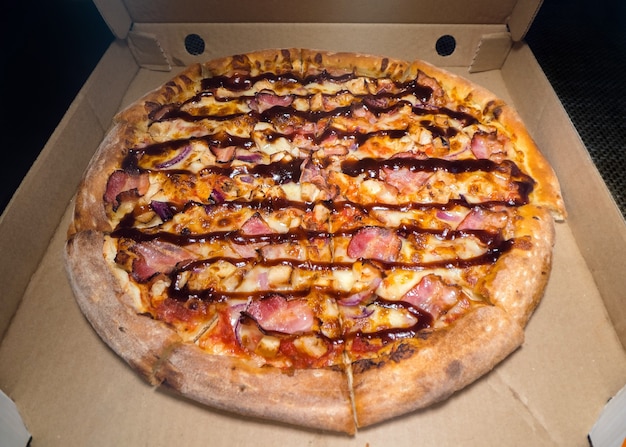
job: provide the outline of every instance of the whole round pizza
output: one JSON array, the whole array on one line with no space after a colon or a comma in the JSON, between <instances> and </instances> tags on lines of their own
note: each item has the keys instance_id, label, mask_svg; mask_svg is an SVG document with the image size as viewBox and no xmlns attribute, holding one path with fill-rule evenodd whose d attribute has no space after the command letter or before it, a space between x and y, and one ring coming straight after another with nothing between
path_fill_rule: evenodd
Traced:
<instances>
[{"instance_id":1,"label":"whole round pizza","mask_svg":"<svg viewBox=\"0 0 626 447\"><path fill-rule=\"evenodd\" d=\"M78 192L66 249L66 266L80 308L101 338L151 384L167 386L203 403L248 417L261 417L304 426L347 433L441 401L486 373L522 344L526 323L542 296L550 272L555 219L564 219L565 211L557 179L512 108L481 87L421 61L409 62L366 55L288 49L242 54L192 66L119 113L88 168Z\"/></svg>"}]
</instances>

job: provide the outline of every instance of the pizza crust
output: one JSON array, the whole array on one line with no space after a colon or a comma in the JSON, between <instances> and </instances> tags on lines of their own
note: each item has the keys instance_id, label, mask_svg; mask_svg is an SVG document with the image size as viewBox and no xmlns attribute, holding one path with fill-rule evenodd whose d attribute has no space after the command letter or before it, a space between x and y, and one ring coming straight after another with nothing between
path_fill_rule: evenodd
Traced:
<instances>
[{"instance_id":1,"label":"pizza crust","mask_svg":"<svg viewBox=\"0 0 626 447\"><path fill-rule=\"evenodd\" d=\"M283 371L273 367L260 367L242 359L226 356L215 356L207 355L195 345L187 344L179 344L170 352L166 361L162 363L155 377L166 386L170 387L193 399L213 407L237 413L244 416L266 419L318 429L354 434L356 429L353 417L347 378L345 372L340 369L299 369Z\"/></svg>"},{"instance_id":2,"label":"pizza crust","mask_svg":"<svg viewBox=\"0 0 626 447\"><path fill-rule=\"evenodd\" d=\"M434 332L425 341L415 340L397 341L387 354L376 360L361 360L352 365L353 388L357 426L364 427L428 406L445 399L485 374L522 344L524 336L522 328L501 309L483 305L461 319L444 332Z\"/></svg>"},{"instance_id":3,"label":"pizza crust","mask_svg":"<svg viewBox=\"0 0 626 447\"><path fill-rule=\"evenodd\" d=\"M405 74L409 66L407 62L391 58L371 55L341 52L331 52L302 49L301 52L303 76L318 74L323 71L326 71L333 75L340 75L348 73L354 73L360 76L383 77L401 81L405 78Z\"/></svg>"},{"instance_id":4,"label":"pizza crust","mask_svg":"<svg viewBox=\"0 0 626 447\"><path fill-rule=\"evenodd\" d=\"M500 258L491 271L482 281L482 292L490 302L506 311L522 327L526 326L529 319L541 299L550 275L552 263L552 252L555 239L554 227L550 213L544 208L528 205L519 209L514 237L520 240L519 245L514 247Z\"/></svg>"},{"instance_id":5,"label":"pizza crust","mask_svg":"<svg viewBox=\"0 0 626 447\"><path fill-rule=\"evenodd\" d=\"M88 165L79 187L75 200L73 220L68 231L68 238L78 232L94 230L107 233L113 230L106 214L103 202L108 179L112 172L116 170L126 155L128 142L132 135L133 131L127 124L117 123L109 131L95 153Z\"/></svg>"},{"instance_id":6,"label":"pizza crust","mask_svg":"<svg viewBox=\"0 0 626 447\"><path fill-rule=\"evenodd\" d=\"M66 244L65 262L70 283L79 307L98 335L122 358L146 380L152 384L158 383L154 376L154 370L167 354L171 347L181 341L180 337L163 323L155 320L148 316L140 315L135 311L132 298L117 276L113 274L103 255L103 246L104 234L98 231L82 231L73 235Z\"/></svg>"}]
</instances>

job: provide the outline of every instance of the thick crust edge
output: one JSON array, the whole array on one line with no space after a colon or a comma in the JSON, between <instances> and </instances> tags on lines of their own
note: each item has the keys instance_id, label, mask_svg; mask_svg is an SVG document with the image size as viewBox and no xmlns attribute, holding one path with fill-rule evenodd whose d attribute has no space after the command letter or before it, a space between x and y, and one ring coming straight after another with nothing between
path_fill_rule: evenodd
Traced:
<instances>
[{"instance_id":1,"label":"thick crust edge","mask_svg":"<svg viewBox=\"0 0 626 447\"><path fill-rule=\"evenodd\" d=\"M365 427L430 405L443 400L488 372L523 343L523 329L498 307L484 306L477 309L459 321L444 333L434 332L427 341L411 340L397 342L389 354L377 360L365 360L356 362L353 366L353 388L357 423L359 427Z\"/></svg>"},{"instance_id":2,"label":"thick crust edge","mask_svg":"<svg viewBox=\"0 0 626 447\"><path fill-rule=\"evenodd\" d=\"M195 345L181 344L173 349L156 374L156 378L164 384L195 400L213 407L244 415L312 428L355 434L356 427L353 416L347 377L344 371L337 369L302 369L286 371L271 367L260 367L241 359L225 356L214 356L208 355Z\"/></svg>"},{"instance_id":3,"label":"thick crust edge","mask_svg":"<svg viewBox=\"0 0 626 447\"><path fill-rule=\"evenodd\" d=\"M155 385L154 370L166 354L170 346L179 342L181 338L164 324L149 317L140 315L133 311L132 299L112 272L106 262L103 253L104 234L97 231L83 231L72 236L66 244L65 263L70 283L79 307L96 332L107 344L112 349L150 383Z\"/></svg>"},{"instance_id":4,"label":"thick crust edge","mask_svg":"<svg viewBox=\"0 0 626 447\"><path fill-rule=\"evenodd\" d=\"M551 272L553 246L555 242L555 232L553 219L547 209L530 205L519 208L517 217L514 237L519 241L519 246L515 245L511 250L500 258L490 273L482 280L482 292L491 303L501 308L511 315L521 327L525 327L530 317L541 300Z\"/></svg>"}]
</instances>

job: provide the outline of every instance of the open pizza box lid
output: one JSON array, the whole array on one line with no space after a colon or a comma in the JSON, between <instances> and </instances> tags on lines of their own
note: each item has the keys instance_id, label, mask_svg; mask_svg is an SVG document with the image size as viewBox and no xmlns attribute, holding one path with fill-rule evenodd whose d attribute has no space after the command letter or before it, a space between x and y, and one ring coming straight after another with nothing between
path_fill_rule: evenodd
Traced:
<instances>
[{"instance_id":1,"label":"open pizza box lid","mask_svg":"<svg viewBox=\"0 0 626 447\"><path fill-rule=\"evenodd\" d=\"M279 441L297 445L416 445L588 445L587 436L608 401L626 382L626 274L626 224L554 92L523 38L541 3L537 0L476 1L398 0L304 0L300 1L210 0L155 1L135 0L98 0L94 1L117 39L113 42L67 112L0 219L0 272L4 282L0 311L0 388L15 402L35 445L207 445L276 445ZM323 433L260 420L251 420L205 407L145 383L100 340L80 313L70 290L63 267L62 255L73 195L87 163L109 127L113 115L124 106L173 77L184 65L226 55L273 47L299 47L371 53L411 60L421 58L473 80L514 105L559 177L569 214L567 222L558 224L554 266L545 297L529 323L524 346L474 384L439 405L358 432L354 437Z\"/></svg>"},{"instance_id":2,"label":"open pizza box lid","mask_svg":"<svg viewBox=\"0 0 626 447\"><path fill-rule=\"evenodd\" d=\"M134 55L143 67L168 70L172 67L262 48L309 47L376 54L407 59L427 59L439 65L465 65L476 71L499 68L513 43L523 38L540 4L539 0L467 2L458 0L442 3L435 0L391 0L383 2L371 0L356 2L349 0L309 0L296 2L274 1L266 3L261 7L253 0L238 0L230 2L186 0L176 3L176 8L168 7L167 2L121 1L95 1L100 11L117 38L126 39Z\"/></svg>"}]
</instances>

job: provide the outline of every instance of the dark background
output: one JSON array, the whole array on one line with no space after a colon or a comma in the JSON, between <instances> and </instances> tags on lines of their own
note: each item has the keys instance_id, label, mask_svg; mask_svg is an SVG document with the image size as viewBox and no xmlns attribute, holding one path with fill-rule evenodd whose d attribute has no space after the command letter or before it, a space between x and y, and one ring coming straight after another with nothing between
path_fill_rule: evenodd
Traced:
<instances>
[{"instance_id":1,"label":"dark background","mask_svg":"<svg viewBox=\"0 0 626 447\"><path fill-rule=\"evenodd\" d=\"M0 211L4 210L15 190L52 133L77 93L114 38L90 0L47 0L42 2L13 2L3 5L0 67L1 81L2 115L0 121L1 142ZM545 0L528 34L526 39L565 107L622 211L626 212L626 0L585 1L581 0Z\"/></svg>"}]
</instances>

